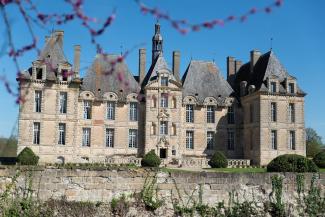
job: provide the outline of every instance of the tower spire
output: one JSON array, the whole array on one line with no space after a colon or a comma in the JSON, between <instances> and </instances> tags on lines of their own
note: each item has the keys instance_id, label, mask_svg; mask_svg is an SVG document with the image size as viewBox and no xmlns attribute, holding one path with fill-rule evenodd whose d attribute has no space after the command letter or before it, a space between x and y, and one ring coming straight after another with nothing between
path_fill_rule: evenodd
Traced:
<instances>
[{"instance_id":1,"label":"tower spire","mask_svg":"<svg viewBox=\"0 0 325 217\"><path fill-rule=\"evenodd\" d=\"M154 62L154 61L159 55L163 53L163 39L160 33L160 25L158 21L157 22L155 25L155 33L152 39L152 62Z\"/></svg>"}]
</instances>

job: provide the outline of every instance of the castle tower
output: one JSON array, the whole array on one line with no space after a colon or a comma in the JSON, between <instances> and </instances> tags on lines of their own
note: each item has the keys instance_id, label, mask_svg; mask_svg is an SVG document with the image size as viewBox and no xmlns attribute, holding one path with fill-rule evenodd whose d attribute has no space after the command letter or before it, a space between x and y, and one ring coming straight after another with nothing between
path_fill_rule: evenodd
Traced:
<instances>
[{"instance_id":1,"label":"castle tower","mask_svg":"<svg viewBox=\"0 0 325 217\"><path fill-rule=\"evenodd\" d=\"M158 56L163 53L163 39L160 33L160 25L161 24L157 23L155 25L155 33L152 39L152 62L154 62L154 61L157 57Z\"/></svg>"}]
</instances>

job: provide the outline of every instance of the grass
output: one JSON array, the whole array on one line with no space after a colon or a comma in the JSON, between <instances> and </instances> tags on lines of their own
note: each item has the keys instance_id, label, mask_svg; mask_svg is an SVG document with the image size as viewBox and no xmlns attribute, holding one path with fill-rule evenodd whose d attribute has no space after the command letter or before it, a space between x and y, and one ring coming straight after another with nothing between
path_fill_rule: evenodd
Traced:
<instances>
[{"instance_id":1,"label":"grass","mask_svg":"<svg viewBox=\"0 0 325 217\"><path fill-rule=\"evenodd\" d=\"M321 168L319 169L321 173L325 173L325 168Z\"/></svg>"},{"instance_id":2,"label":"grass","mask_svg":"<svg viewBox=\"0 0 325 217\"><path fill-rule=\"evenodd\" d=\"M203 172L201 171L211 172L230 173L262 173L266 172L266 168L207 168L200 170L183 169L175 168L161 168L161 171L166 172Z\"/></svg>"}]
</instances>

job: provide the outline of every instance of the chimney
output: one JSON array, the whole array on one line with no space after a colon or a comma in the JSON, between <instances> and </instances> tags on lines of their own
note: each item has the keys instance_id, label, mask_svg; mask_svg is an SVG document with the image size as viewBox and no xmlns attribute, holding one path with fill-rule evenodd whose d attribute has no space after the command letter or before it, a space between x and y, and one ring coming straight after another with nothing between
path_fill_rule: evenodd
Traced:
<instances>
[{"instance_id":1,"label":"chimney","mask_svg":"<svg viewBox=\"0 0 325 217\"><path fill-rule=\"evenodd\" d=\"M178 80L179 82L180 78L180 52L178 51L173 51L173 74L177 81Z\"/></svg>"},{"instance_id":2,"label":"chimney","mask_svg":"<svg viewBox=\"0 0 325 217\"><path fill-rule=\"evenodd\" d=\"M235 76L235 61L233 57L229 56L227 58L227 80L230 81L233 76L234 74Z\"/></svg>"},{"instance_id":3,"label":"chimney","mask_svg":"<svg viewBox=\"0 0 325 217\"><path fill-rule=\"evenodd\" d=\"M144 79L146 72L145 74L146 66L146 50L145 48L141 48L140 50L139 48L139 83L141 86Z\"/></svg>"},{"instance_id":4,"label":"chimney","mask_svg":"<svg viewBox=\"0 0 325 217\"><path fill-rule=\"evenodd\" d=\"M74 78L79 78L80 68L80 55L81 49L80 45L75 45L74 48L74 66L73 64L74 68Z\"/></svg>"},{"instance_id":5,"label":"chimney","mask_svg":"<svg viewBox=\"0 0 325 217\"><path fill-rule=\"evenodd\" d=\"M54 34L55 34L56 39L59 44L62 49L63 47L63 43L64 31L62 30L56 30Z\"/></svg>"},{"instance_id":6,"label":"chimney","mask_svg":"<svg viewBox=\"0 0 325 217\"><path fill-rule=\"evenodd\" d=\"M242 61L240 60L235 60L235 73L237 73L242 65Z\"/></svg>"},{"instance_id":7,"label":"chimney","mask_svg":"<svg viewBox=\"0 0 325 217\"><path fill-rule=\"evenodd\" d=\"M256 63L261 55L261 52L257 50L252 50L250 53L250 72L253 73L254 67Z\"/></svg>"}]
</instances>

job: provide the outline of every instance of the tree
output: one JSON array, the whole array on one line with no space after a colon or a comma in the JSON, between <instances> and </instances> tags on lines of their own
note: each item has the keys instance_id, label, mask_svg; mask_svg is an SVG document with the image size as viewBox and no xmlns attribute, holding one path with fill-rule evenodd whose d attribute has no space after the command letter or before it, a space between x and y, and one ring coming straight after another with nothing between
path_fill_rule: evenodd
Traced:
<instances>
[{"instance_id":1,"label":"tree","mask_svg":"<svg viewBox=\"0 0 325 217\"><path fill-rule=\"evenodd\" d=\"M310 128L306 128L306 153L307 157L313 157L318 153L321 151L321 146L323 145L322 143L322 139L317 133L314 129Z\"/></svg>"}]
</instances>

